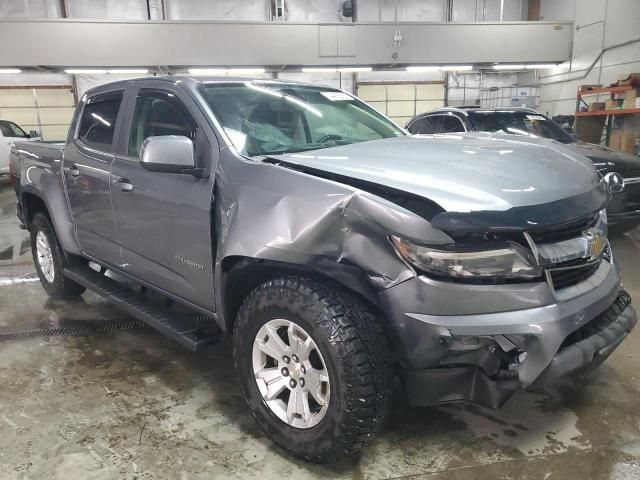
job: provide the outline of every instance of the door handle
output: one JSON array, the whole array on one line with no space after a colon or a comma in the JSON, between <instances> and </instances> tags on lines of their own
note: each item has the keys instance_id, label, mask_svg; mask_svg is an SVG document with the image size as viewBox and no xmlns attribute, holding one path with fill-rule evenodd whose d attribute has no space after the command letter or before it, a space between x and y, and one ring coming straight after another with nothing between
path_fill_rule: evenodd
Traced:
<instances>
[{"instance_id":1,"label":"door handle","mask_svg":"<svg viewBox=\"0 0 640 480\"><path fill-rule=\"evenodd\" d=\"M80 175L80 171L77 165L75 164L73 164L68 170L70 175L73 177L77 177Z\"/></svg>"},{"instance_id":2,"label":"door handle","mask_svg":"<svg viewBox=\"0 0 640 480\"><path fill-rule=\"evenodd\" d=\"M121 191L126 192L130 192L132 191L134 187L128 180L124 178L120 178L114 183L117 183L120 187Z\"/></svg>"}]
</instances>

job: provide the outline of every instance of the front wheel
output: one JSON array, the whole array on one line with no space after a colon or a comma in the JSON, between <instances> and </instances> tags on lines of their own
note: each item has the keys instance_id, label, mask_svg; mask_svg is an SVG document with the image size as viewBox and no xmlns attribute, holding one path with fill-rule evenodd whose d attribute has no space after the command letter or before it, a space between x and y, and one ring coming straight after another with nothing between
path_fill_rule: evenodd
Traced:
<instances>
[{"instance_id":1,"label":"front wheel","mask_svg":"<svg viewBox=\"0 0 640 480\"><path fill-rule=\"evenodd\" d=\"M307 278L291 276L266 282L250 293L240 309L234 332L234 355L236 370L249 407L260 426L275 443L294 455L310 461L326 463L355 452L378 430L388 415L391 398L391 371L388 346L377 317L364 302L335 288Z\"/></svg>"},{"instance_id":2,"label":"front wheel","mask_svg":"<svg viewBox=\"0 0 640 480\"><path fill-rule=\"evenodd\" d=\"M80 295L85 291L84 287L72 281L63 275L63 269L74 261L75 257L66 258L58 240L54 229L48 216L43 213L37 213L31 222L30 229L31 248L35 266L42 285L49 296L56 298L72 298Z\"/></svg>"}]
</instances>

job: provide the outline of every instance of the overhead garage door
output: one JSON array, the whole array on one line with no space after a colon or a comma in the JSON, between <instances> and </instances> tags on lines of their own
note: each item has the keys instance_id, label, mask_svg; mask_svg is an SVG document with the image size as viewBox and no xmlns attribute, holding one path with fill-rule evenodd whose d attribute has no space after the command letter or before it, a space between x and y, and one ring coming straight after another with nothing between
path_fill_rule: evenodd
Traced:
<instances>
[{"instance_id":1,"label":"overhead garage door","mask_svg":"<svg viewBox=\"0 0 640 480\"><path fill-rule=\"evenodd\" d=\"M27 132L34 130L41 132L43 140L51 141L64 140L74 111L74 98L71 86L58 86L12 87L0 87L0 119L13 121L19 125Z\"/></svg>"},{"instance_id":2,"label":"overhead garage door","mask_svg":"<svg viewBox=\"0 0 640 480\"><path fill-rule=\"evenodd\" d=\"M363 82L357 84L357 95L378 110L391 118L403 127L414 115L440 107L444 106L444 82Z\"/></svg>"}]
</instances>

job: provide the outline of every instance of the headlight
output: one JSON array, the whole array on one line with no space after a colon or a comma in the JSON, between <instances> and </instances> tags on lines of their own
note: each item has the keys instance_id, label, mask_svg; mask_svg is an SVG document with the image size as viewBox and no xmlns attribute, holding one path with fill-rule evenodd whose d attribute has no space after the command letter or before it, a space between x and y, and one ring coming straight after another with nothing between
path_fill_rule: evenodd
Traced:
<instances>
[{"instance_id":1,"label":"headlight","mask_svg":"<svg viewBox=\"0 0 640 480\"><path fill-rule=\"evenodd\" d=\"M490 278L498 280L517 279L532 279L541 276L541 270L530 253L525 249L514 243L509 244L503 248L490 250L470 251L456 251L438 250L430 247L420 246L395 236L391 236L391 240L400 256L411 265L422 272L464 280L465 279Z\"/></svg>"}]
</instances>

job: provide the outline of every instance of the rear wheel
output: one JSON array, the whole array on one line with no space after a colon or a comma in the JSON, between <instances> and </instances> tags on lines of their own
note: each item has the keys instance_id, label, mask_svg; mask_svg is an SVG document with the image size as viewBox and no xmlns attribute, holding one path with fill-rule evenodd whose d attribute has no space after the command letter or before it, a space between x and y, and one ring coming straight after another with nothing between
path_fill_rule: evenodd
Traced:
<instances>
[{"instance_id":1,"label":"rear wheel","mask_svg":"<svg viewBox=\"0 0 640 480\"><path fill-rule=\"evenodd\" d=\"M66 257L61 248L49 217L43 213L37 213L31 222L30 229L30 234L32 253L35 266L42 285L48 295L57 298L72 298L80 295L85 291L84 287L66 278L62 273L65 267L83 261L75 257Z\"/></svg>"},{"instance_id":2,"label":"rear wheel","mask_svg":"<svg viewBox=\"0 0 640 480\"><path fill-rule=\"evenodd\" d=\"M381 426L388 415L391 398L391 371L388 346L377 317L366 304L359 299L331 286L306 278L292 276L266 282L252 291L241 306L234 332L234 355L236 370L248 404L258 423L273 441L293 455L315 462L331 462L359 450Z\"/></svg>"}]
</instances>

